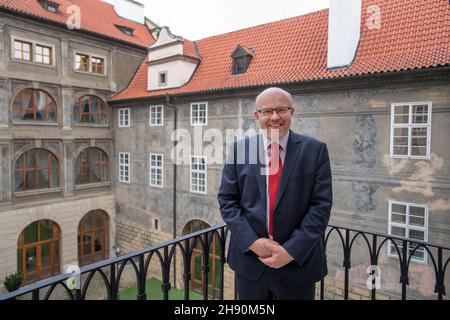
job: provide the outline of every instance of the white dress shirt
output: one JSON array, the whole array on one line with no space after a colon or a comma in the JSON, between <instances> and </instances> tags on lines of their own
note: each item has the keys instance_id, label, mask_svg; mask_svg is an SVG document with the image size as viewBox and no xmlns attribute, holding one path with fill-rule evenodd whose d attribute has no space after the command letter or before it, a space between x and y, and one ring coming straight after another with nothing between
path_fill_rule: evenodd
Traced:
<instances>
[{"instance_id":1,"label":"white dress shirt","mask_svg":"<svg viewBox=\"0 0 450 320\"><path fill-rule=\"evenodd\" d=\"M267 208L266 212L267 230L269 227L269 212L270 208L269 201L269 184L268 165L268 150L272 142L270 138L263 134L263 140L265 152L266 161L264 162L267 164L266 177L266 208ZM284 136L279 139L279 145L281 146L280 155L281 160L282 164L282 168L284 168L284 162L287 150L287 146L289 137L289 130Z\"/></svg>"}]
</instances>

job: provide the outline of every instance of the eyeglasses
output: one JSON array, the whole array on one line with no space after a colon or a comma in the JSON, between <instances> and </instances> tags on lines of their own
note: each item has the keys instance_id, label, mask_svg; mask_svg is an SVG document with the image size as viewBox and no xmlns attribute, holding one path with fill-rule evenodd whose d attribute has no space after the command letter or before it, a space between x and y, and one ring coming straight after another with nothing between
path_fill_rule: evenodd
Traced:
<instances>
[{"instance_id":1,"label":"eyeglasses","mask_svg":"<svg viewBox=\"0 0 450 320\"><path fill-rule=\"evenodd\" d=\"M257 111L265 117L272 116L273 114L273 112L275 112L279 115L285 115L289 114L289 113L292 108L290 107L280 107L282 108L270 109L263 109L265 110L258 109Z\"/></svg>"}]
</instances>

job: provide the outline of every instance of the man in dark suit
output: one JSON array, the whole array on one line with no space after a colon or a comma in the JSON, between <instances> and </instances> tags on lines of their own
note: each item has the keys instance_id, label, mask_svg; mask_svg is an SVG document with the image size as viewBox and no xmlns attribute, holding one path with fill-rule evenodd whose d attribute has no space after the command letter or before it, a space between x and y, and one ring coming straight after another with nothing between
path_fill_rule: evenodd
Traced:
<instances>
[{"instance_id":1,"label":"man in dark suit","mask_svg":"<svg viewBox=\"0 0 450 320\"><path fill-rule=\"evenodd\" d=\"M264 133L234 142L229 150L226 163L224 167L218 197L221 213L231 233L227 261L231 268L236 272L239 299L249 300L288 299L313 300L315 293L315 283L328 274L323 236L329 220L332 203L332 181L329 157L326 145L318 140L295 133L290 128L292 116L295 111L291 94L279 88L269 88L261 93L256 100L256 109L253 113Z\"/></svg>"}]
</instances>

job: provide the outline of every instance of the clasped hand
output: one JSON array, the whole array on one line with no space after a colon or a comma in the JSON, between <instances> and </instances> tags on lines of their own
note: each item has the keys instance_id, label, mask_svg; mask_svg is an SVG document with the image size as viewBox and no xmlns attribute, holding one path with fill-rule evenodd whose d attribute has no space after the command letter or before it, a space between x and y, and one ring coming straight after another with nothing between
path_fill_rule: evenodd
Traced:
<instances>
[{"instance_id":1,"label":"clasped hand","mask_svg":"<svg viewBox=\"0 0 450 320\"><path fill-rule=\"evenodd\" d=\"M252 251L257 254L260 261L266 265L271 268L278 269L284 266L295 259L285 250L285 248L275 241L267 238L260 238L254 242L248 249Z\"/></svg>"}]
</instances>

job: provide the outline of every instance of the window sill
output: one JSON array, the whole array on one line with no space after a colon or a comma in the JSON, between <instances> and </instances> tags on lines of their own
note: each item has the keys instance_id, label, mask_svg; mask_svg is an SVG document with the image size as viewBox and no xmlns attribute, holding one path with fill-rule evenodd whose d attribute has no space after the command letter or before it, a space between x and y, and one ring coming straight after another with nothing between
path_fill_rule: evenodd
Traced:
<instances>
[{"instance_id":1,"label":"window sill","mask_svg":"<svg viewBox=\"0 0 450 320\"><path fill-rule=\"evenodd\" d=\"M50 122L32 121L28 121L13 120L12 123L14 125L24 125L28 126L30 125L47 126L57 126L60 124L57 122Z\"/></svg>"},{"instance_id":2,"label":"window sill","mask_svg":"<svg viewBox=\"0 0 450 320\"><path fill-rule=\"evenodd\" d=\"M207 195L207 192L203 192L190 190L191 195L192 194L203 195Z\"/></svg>"},{"instance_id":3,"label":"window sill","mask_svg":"<svg viewBox=\"0 0 450 320\"><path fill-rule=\"evenodd\" d=\"M56 65L50 64L41 63L32 61L17 59L14 58L10 61L14 62L26 64L35 66L39 66L48 68L52 69L56 69Z\"/></svg>"},{"instance_id":4,"label":"window sill","mask_svg":"<svg viewBox=\"0 0 450 320\"><path fill-rule=\"evenodd\" d=\"M406 160L429 160L432 158L429 156L405 156L395 155L391 155L391 159Z\"/></svg>"},{"instance_id":5,"label":"window sill","mask_svg":"<svg viewBox=\"0 0 450 320\"><path fill-rule=\"evenodd\" d=\"M109 124L98 124L82 123L77 123L72 125L74 126L72 127L85 127L102 128L110 128Z\"/></svg>"},{"instance_id":6,"label":"window sill","mask_svg":"<svg viewBox=\"0 0 450 320\"><path fill-rule=\"evenodd\" d=\"M417 259L411 258L411 262L422 265L428 265L427 257L425 254L424 260ZM390 258L394 259L399 260L399 256L395 253L389 253L386 255Z\"/></svg>"},{"instance_id":7,"label":"window sill","mask_svg":"<svg viewBox=\"0 0 450 320\"><path fill-rule=\"evenodd\" d=\"M104 77L105 77L106 79L107 75L106 73L101 74L99 73L90 72L86 71L82 71L74 69L72 70L76 73L82 74L95 76Z\"/></svg>"},{"instance_id":8,"label":"window sill","mask_svg":"<svg viewBox=\"0 0 450 320\"><path fill-rule=\"evenodd\" d=\"M87 184L75 185L75 190L80 190L92 188L103 187L110 186L111 184L111 182L101 182L99 183L93 183Z\"/></svg>"},{"instance_id":9,"label":"window sill","mask_svg":"<svg viewBox=\"0 0 450 320\"><path fill-rule=\"evenodd\" d=\"M61 192L61 187L59 187L55 188L41 189L25 191L15 192L14 195L16 197L25 197L34 195L47 194L59 192Z\"/></svg>"}]
</instances>

